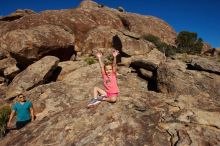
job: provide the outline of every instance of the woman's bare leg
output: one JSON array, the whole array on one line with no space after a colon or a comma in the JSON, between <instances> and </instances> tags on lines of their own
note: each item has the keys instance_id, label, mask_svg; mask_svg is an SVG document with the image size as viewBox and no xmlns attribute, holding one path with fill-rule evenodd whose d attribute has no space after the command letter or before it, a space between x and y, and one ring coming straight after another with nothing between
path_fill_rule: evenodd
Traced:
<instances>
[{"instance_id":1,"label":"woman's bare leg","mask_svg":"<svg viewBox=\"0 0 220 146\"><path fill-rule=\"evenodd\" d=\"M103 101L106 101L111 103L115 103L117 101L117 97L109 97L111 98L106 97L108 98L103 98Z\"/></svg>"},{"instance_id":2,"label":"woman's bare leg","mask_svg":"<svg viewBox=\"0 0 220 146\"><path fill-rule=\"evenodd\" d=\"M94 87L94 98L97 98L98 94L105 95L106 97L107 93L105 91L98 87Z\"/></svg>"}]
</instances>

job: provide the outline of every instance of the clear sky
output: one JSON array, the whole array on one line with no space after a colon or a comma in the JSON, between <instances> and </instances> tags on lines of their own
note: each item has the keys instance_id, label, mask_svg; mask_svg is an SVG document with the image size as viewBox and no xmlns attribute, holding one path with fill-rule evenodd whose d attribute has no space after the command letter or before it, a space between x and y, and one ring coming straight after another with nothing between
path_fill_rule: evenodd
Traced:
<instances>
[{"instance_id":1,"label":"clear sky","mask_svg":"<svg viewBox=\"0 0 220 146\"><path fill-rule=\"evenodd\" d=\"M103 4L109 7L116 8L119 6L121 6L128 12L138 13L144 15L150 15L158 17L164 20L174 28L178 32L185 30L198 33L198 37L200 37L206 42L210 43L213 47L220 48L220 0L93 0L98 3ZM48 9L62 9L73 8L77 7L82 0L0 0L0 16L4 16L11 13L17 9L31 9L37 12L42 11Z\"/></svg>"}]
</instances>

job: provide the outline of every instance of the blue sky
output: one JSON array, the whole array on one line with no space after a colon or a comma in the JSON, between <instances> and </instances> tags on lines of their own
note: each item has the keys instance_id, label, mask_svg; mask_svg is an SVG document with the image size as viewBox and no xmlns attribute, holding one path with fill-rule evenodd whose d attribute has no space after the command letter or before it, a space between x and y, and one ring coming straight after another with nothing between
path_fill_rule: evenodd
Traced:
<instances>
[{"instance_id":1,"label":"blue sky","mask_svg":"<svg viewBox=\"0 0 220 146\"><path fill-rule=\"evenodd\" d=\"M209 43L214 47L220 48L220 0L93 0L99 3L114 8L121 6L128 12L138 13L144 15L150 15L158 17L164 20L174 28L178 32L185 30L193 32L197 32L199 37L203 38L203 40ZM49 9L61 9L74 8L78 6L81 0L0 0L0 15L3 16L7 15L11 13L17 9L31 9L37 12Z\"/></svg>"}]
</instances>

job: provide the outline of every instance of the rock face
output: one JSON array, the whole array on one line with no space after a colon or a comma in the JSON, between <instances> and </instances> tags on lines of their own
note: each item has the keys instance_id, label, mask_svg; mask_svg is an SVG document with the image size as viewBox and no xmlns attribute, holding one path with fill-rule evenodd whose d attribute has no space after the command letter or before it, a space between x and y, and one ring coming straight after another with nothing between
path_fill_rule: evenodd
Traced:
<instances>
[{"instance_id":1,"label":"rock face","mask_svg":"<svg viewBox=\"0 0 220 146\"><path fill-rule=\"evenodd\" d=\"M190 61L188 61L188 65L190 69L199 70L213 73L218 74L220 74L220 64L213 60L210 60L206 58L196 57L197 56L193 57L192 57Z\"/></svg>"},{"instance_id":2,"label":"rock face","mask_svg":"<svg viewBox=\"0 0 220 146\"><path fill-rule=\"evenodd\" d=\"M8 16L2 17L1 16L0 21L13 21L27 15L34 14L35 14L35 12L31 10L27 9L23 10L18 10L20 9L17 10L13 13Z\"/></svg>"},{"instance_id":3,"label":"rock face","mask_svg":"<svg viewBox=\"0 0 220 146\"><path fill-rule=\"evenodd\" d=\"M59 60L58 58L52 56L48 56L46 57L45 57L35 63L31 65L26 69L22 72L17 75L12 81L8 87L6 94L6 99L9 99L23 92L31 89L38 85L42 84L50 77L52 73L51 72L57 67Z\"/></svg>"},{"instance_id":4,"label":"rock face","mask_svg":"<svg viewBox=\"0 0 220 146\"><path fill-rule=\"evenodd\" d=\"M0 31L1 36L0 39L1 41L0 48L3 48L9 51L11 50L18 56L22 55L28 58L35 58L39 52L39 56L44 55L45 50L49 51L52 47L57 48L69 48L70 44L71 44L75 47L71 48L77 52L90 53L91 45L85 45L84 41L85 43L89 39L95 42L104 42L95 44L99 48L115 47L112 43L113 37L118 33L123 32L123 40L128 40L132 43L135 41L134 39L128 39L133 36L127 36L126 33L128 31L139 38L136 38L136 45L142 43L139 43L141 36L149 33L159 37L163 41L169 44L173 44L175 40L176 36L175 32L168 24L157 18L127 13L122 13L116 10L105 7L98 7L98 5L93 2L85 2L86 4L82 4L80 8L75 9L65 10L47 11L37 14L26 15L21 18L6 24L2 24ZM100 30L96 28L100 26L105 26L111 29L116 29L113 34L109 36L106 41L106 37L96 37L91 34L94 31L101 31L105 34L101 36L106 36L109 30ZM122 42L122 50L127 48L128 44L126 41L123 45L123 41ZM21 39L22 41L13 39L16 37ZM13 43L14 47L12 48L9 46ZM55 46L51 46L52 42ZM92 35L92 38L88 37ZM35 51L33 56L33 50Z\"/></svg>"},{"instance_id":5,"label":"rock face","mask_svg":"<svg viewBox=\"0 0 220 146\"><path fill-rule=\"evenodd\" d=\"M0 73L3 74L4 70L9 67L16 65L17 62L16 61L14 58L5 58L1 60L0 61Z\"/></svg>"},{"instance_id":6,"label":"rock face","mask_svg":"<svg viewBox=\"0 0 220 146\"><path fill-rule=\"evenodd\" d=\"M219 92L220 84L220 76L212 73L203 72L199 72L194 70L187 70L187 67L185 63L178 61L174 61L170 60L164 64L159 67L157 71L158 76L157 80L158 86L158 90L164 93L169 93L174 95L178 95L183 94L195 96L203 92L208 94L213 98L218 98L220 95L220 90Z\"/></svg>"},{"instance_id":7,"label":"rock face","mask_svg":"<svg viewBox=\"0 0 220 146\"><path fill-rule=\"evenodd\" d=\"M158 146L171 145L175 143L179 145L194 145L199 146L208 144L218 146L220 143L219 139L214 138L219 136L220 123L213 118L219 116L219 105L215 98L211 98L205 94L201 94L196 96L186 95L174 97L163 94L147 91L146 81L139 79L135 73L129 73L122 76L118 76L119 87L121 92L118 102L114 104L102 102L97 108L89 109L86 108L87 102L92 96L92 90L94 86L101 86L101 75L97 76L100 72L98 64L84 66L74 71L70 74L62 81L39 86L25 93L34 104L37 114L37 119L18 132L19 131L10 132L0 143L2 145L47 145L51 144L58 145L75 145L79 146L84 145L146 145ZM200 134L209 135L208 140Z\"/></svg>"},{"instance_id":8,"label":"rock face","mask_svg":"<svg viewBox=\"0 0 220 146\"><path fill-rule=\"evenodd\" d=\"M142 39L144 34L152 34L159 37L162 41L172 45L175 41L176 33L169 25L162 20L151 16L145 16L112 9L89 0L84 0L77 9L45 11L37 13L26 11L17 11L15 14L20 16L15 19L0 17L0 96L12 100L18 93L24 93L33 103L36 114L36 120L19 130L11 130L5 137L0 140L0 145L20 146L27 145L42 146L46 145L69 146L106 146L116 145L123 146L138 145L149 146L220 146L220 124L219 120L220 112L220 84L219 63L211 58L206 58L199 56L187 56L167 58L158 50L154 44ZM118 70L117 77L120 94L116 103L101 102L97 107L89 109L85 107L93 96L93 88L97 86L103 88L99 64L93 55L98 51L103 52L103 60L109 61L113 49L119 50L120 54L117 59L118 63Z\"/></svg>"},{"instance_id":9,"label":"rock face","mask_svg":"<svg viewBox=\"0 0 220 146\"><path fill-rule=\"evenodd\" d=\"M35 61L38 60L44 56L48 55L52 55L57 56L63 60L68 60L72 55L74 51L74 43L75 39L74 35L67 32L63 29L57 26L51 25L44 25L40 26L28 29L20 29L8 32L3 36L2 37L2 42L3 42L1 46L6 46L1 48L9 51L15 59L16 58L22 64L30 64L31 61ZM60 52L62 52L62 54L67 54L63 57Z\"/></svg>"}]
</instances>

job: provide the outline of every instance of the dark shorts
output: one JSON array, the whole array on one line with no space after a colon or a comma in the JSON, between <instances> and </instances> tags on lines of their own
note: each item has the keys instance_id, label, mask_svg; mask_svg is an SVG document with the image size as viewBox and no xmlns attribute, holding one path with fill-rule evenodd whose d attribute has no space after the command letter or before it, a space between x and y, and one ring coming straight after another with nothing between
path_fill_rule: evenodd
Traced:
<instances>
[{"instance_id":1,"label":"dark shorts","mask_svg":"<svg viewBox=\"0 0 220 146\"><path fill-rule=\"evenodd\" d=\"M30 122L31 122L31 118L30 120L22 121L17 121L16 124L16 129L21 129L22 128Z\"/></svg>"}]
</instances>

